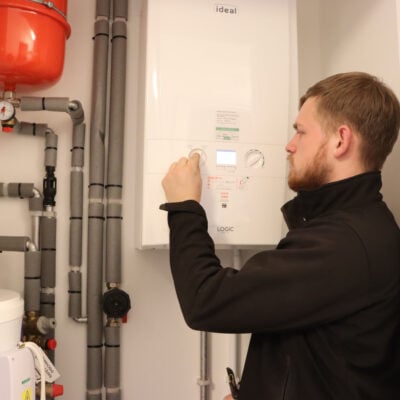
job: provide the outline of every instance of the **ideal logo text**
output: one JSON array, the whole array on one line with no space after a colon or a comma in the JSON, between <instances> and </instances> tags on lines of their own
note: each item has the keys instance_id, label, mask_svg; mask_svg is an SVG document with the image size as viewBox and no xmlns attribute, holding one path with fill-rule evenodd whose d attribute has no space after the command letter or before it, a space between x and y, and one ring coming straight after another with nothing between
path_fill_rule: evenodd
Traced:
<instances>
[{"instance_id":1,"label":"ideal logo text","mask_svg":"<svg viewBox=\"0 0 400 400\"><path fill-rule=\"evenodd\" d=\"M218 3L215 7L215 11L218 13L223 14L228 14L232 15L233 14L237 14L237 7L229 5L219 4Z\"/></svg>"}]
</instances>

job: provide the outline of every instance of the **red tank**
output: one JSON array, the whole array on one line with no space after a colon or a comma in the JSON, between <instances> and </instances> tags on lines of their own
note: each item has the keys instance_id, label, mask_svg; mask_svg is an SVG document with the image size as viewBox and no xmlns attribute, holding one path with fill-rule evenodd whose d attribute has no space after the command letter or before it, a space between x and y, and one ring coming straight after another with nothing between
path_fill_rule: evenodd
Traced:
<instances>
[{"instance_id":1,"label":"red tank","mask_svg":"<svg viewBox=\"0 0 400 400\"><path fill-rule=\"evenodd\" d=\"M26 86L31 87L46 87L55 83L61 76L64 64L65 43L70 34L71 30L66 18L67 6L67 0L0 0L0 89L13 91L17 88Z\"/></svg>"}]
</instances>

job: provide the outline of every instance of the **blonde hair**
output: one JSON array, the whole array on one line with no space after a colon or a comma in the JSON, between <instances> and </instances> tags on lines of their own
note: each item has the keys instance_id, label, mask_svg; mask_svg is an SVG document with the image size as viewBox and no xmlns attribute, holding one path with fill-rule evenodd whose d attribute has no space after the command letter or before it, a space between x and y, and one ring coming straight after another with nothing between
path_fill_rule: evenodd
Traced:
<instances>
[{"instance_id":1,"label":"blonde hair","mask_svg":"<svg viewBox=\"0 0 400 400\"><path fill-rule=\"evenodd\" d=\"M334 129L345 123L358 132L361 138L361 158L364 165L368 170L380 170L391 151L397 139L400 126L400 104L393 91L376 77L362 72L351 72L337 74L322 80L311 87L307 91L300 99L300 108L309 97L317 98L317 111L322 123L329 129Z\"/></svg>"}]
</instances>

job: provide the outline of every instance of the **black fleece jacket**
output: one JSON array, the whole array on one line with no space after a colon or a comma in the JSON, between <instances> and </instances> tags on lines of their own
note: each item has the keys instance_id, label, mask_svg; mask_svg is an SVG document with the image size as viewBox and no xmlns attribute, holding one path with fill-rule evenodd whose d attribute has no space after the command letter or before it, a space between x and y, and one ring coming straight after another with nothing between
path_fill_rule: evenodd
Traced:
<instances>
[{"instance_id":1,"label":"black fleece jacket","mask_svg":"<svg viewBox=\"0 0 400 400\"><path fill-rule=\"evenodd\" d=\"M371 172L326 185L316 190L301 192L281 209L290 230L274 250L260 252L248 260L240 271L222 267L215 253L213 241L207 232L207 219L203 208L195 201L163 204L161 208L167 210L170 229L170 259L172 273L183 316L192 329L228 333L252 333L241 384L239 400L400 400L400 230L380 195L381 177L379 172Z\"/></svg>"}]
</instances>

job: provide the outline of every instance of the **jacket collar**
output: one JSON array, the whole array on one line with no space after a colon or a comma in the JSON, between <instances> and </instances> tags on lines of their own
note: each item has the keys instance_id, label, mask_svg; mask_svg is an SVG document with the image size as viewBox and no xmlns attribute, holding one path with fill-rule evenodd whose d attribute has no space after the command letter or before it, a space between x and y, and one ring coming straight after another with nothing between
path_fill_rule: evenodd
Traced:
<instances>
[{"instance_id":1,"label":"jacket collar","mask_svg":"<svg viewBox=\"0 0 400 400\"><path fill-rule=\"evenodd\" d=\"M299 223L315 218L329 212L362 206L382 199L380 192L382 184L380 171L378 171L364 173L347 179L334 182L324 185L317 189L308 191L300 191L295 198L286 203L281 209L288 227L293 228L299 225Z\"/></svg>"}]
</instances>

